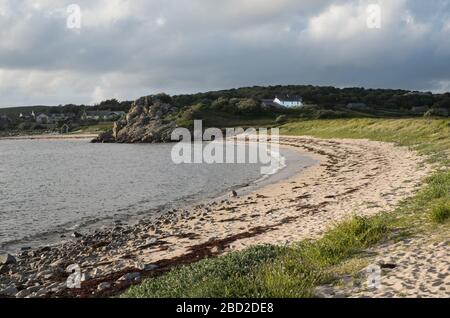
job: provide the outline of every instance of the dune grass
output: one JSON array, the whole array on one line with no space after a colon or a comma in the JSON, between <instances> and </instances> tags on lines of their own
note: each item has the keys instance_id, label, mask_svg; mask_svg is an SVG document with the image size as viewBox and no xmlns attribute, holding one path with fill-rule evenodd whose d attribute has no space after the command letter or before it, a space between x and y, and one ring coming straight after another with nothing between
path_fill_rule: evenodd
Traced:
<instances>
[{"instance_id":1,"label":"dune grass","mask_svg":"<svg viewBox=\"0 0 450 318\"><path fill-rule=\"evenodd\" d=\"M447 198L444 199L439 201L435 203L431 210L430 215L432 221L436 223L440 223L440 224L444 223L450 219L450 200Z\"/></svg>"},{"instance_id":2,"label":"dune grass","mask_svg":"<svg viewBox=\"0 0 450 318\"><path fill-rule=\"evenodd\" d=\"M427 155L432 162L438 162L449 167L450 163L450 119L441 119L414 118L410 119L348 119L326 120L299 121L286 124L281 127L281 133L288 135L309 135L324 138L349 138L366 139L389 142L394 142L402 146L408 146L422 154Z\"/></svg>"},{"instance_id":3,"label":"dune grass","mask_svg":"<svg viewBox=\"0 0 450 318\"><path fill-rule=\"evenodd\" d=\"M241 252L234 252L221 257L206 259L191 265L177 268L163 276L145 281L143 284L130 288L122 297L185 297L189 298L218 297L305 297L313 296L313 286L330 280L331 274L328 268L333 265L367 247L386 238L388 227L382 218L368 218L355 217L351 220L343 223L330 231L322 238L317 241L304 241L292 247L259 246L249 248Z\"/></svg>"},{"instance_id":4,"label":"dune grass","mask_svg":"<svg viewBox=\"0 0 450 318\"><path fill-rule=\"evenodd\" d=\"M310 135L326 138L365 138L375 140L394 142L400 145L412 147L438 164L438 168L434 174L427 179L424 186L414 198L404 201L394 210L369 218L355 217L328 230L323 237L315 241L303 241L289 247L259 246L215 258L207 259L190 265L177 268L162 276L144 281L141 285L130 288L122 297L297 297L313 297L316 286L335 281L343 272L351 275L362 269L364 254L365 250L381 242L397 240L417 232L433 232L435 223L448 227L450 194L449 150L450 146L450 120L402 119L389 120L369 119L350 120L322 120L288 123L282 127L282 133L294 135Z\"/></svg>"}]
</instances>

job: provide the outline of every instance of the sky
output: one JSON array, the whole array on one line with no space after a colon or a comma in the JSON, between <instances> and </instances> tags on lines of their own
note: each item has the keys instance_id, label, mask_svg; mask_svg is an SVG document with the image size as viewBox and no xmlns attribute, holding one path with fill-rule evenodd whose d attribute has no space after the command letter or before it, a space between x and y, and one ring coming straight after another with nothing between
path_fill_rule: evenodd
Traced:
<instances>
[{"instance_id":1,"label":"sky","mask_svg":"<svg viewBox=\"0 0 450 318\"><path fill-rule=\"evenodd\" d=\"M441 92L450 91L450 0L356 0L226 0L220 1L200 0L0 0L0 107L29 105L92 104L107 99L132 100L141 96L162 92L178 94L257 85L297 84L328 85L339 87L397 88Z\"/></svg>"}]
</instances>

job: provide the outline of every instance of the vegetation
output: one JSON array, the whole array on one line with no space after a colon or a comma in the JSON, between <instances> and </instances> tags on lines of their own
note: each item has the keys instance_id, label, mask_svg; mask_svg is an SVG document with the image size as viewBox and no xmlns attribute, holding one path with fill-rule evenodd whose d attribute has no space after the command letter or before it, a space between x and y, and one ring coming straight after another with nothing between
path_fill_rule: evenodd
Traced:
<instances>
[{"instance_id":1,"label":"vegetation","mask_svg":"<svg viewBox=\"0 0 450 318\"><path fill-rule=\"evenodd\" d=\"M394 142L400 145L411 147L428 156L440 167L433 175L426 180L426 185L414 198L403 202L396 210L368 218L356 217L329 230L321 239L314 241L304 241L290 247L259 246L216 258L206 259L190 265L176 268L163 276L147 280L143 284L130 288L122 297L313 297L315 286L334 282L344 274L351 275L368 265L365 250L379 243L398 239L420 232L432 233L437 223L448 226L450 202L449 138L450 120L410 119L383 120L379 119L340 119L291 122L281 127L284 134L312 135L327 138L367 138L375 140Z\"/></svg>"},{"instance_id":2,"label":"vegetation","mask_svg":"<svg viewBox=\"0 0 450 318\"><path fill-rule=\"evenodd\" d=\"M157 94L161 101L177 106L180 110L174 118L180 126L191 127L193 119L202 119L206 121L205 126L212 126L219 127L252 121L261 122L267 125L277 125L282 122L276 120L282 116L283 121L296 121L304 119L376 118L393 118L417 116L440 117L445 117L450 108L450 93L442 94L433 94L429 92L412 92L404 90L380 89L348 88L341 89L332 87L323 87L307 85L287 85L262 87L258 86L185 95L170 96L166 94ZM71 104L55 106L38 106L5 108L0 110L0 115L6 115L12 120L15 129L21 122L19 118L20 113L28 114L32 112L39 113L73 113L78 117L85 110L95 110L128 111L133 102L111 99L92 106ZM272 107L266 108L261 106L261 99L272 99L278 95L297 95L302 96L305 107L293 109ZM367 108L357 110L347 108L348 103L365 103ZM416 106L422 109L418 112L413 110Z\"/></svg>"},{"instance_id":3,"label":"vegetation","mask_svg":"<svg viewBox=\"0 0 450 318\"><path fill-rule=\"evenodd\" d=\"M284 247L264 246L253 247L241 252L234 252L222 257L206 259L194 264L178 268L161 277L149 280L138 286L133 287L125 293L123 297L272 297L301 297L312 296L312 287L319 283L327 282L330 278L331 273L329 267L384 238L387 232L387 227L382 218L369 219L356 217L351 220L341 224L329 232L320 240L313 242L303 242L293 247L288 248Z\"/></svg>"},{"instance_id":4,"label":"vegetation","mask_svg":"<svg viewBox=\"0 0 450 318\"><path fill-rule=\"evenodd\" d=\"M439 200L433 207L432 207L430 215L433 222L439 223L443 223L447 221L450 217L450 200L447 198Z\"/></svg>"},{"instance_id":5,"label":"vegetation","mask_svg":"<svg viewBox=\"0 0 450 318\"><path fill-rule=\"evenodd\" d=\"M281 133L288 135L311 135L323 138L361 138L389 142L394 142L401 146L408 146L422 154L428 156L432 161L441 163L448 167L450 164L450 119L428 119L424 118L410 119L374 119L349 119L300 121L289 123L281 127Z\"/></svg>"}]
</instances>

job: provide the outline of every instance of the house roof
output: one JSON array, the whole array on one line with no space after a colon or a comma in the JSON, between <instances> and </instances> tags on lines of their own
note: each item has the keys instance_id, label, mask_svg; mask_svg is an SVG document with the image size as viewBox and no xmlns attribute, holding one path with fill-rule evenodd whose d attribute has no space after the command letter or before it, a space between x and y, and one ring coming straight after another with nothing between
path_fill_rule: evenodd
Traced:
<instances>
[{"instance_id":1,"label":"house roof","mask_svg":"<svg viewBox=\"0 0 450 318\"><path fill-rule=\"evenodd\" d=\"M290 101L301 102L302 100L302 98L300 96L296 95L277 95L276 98L277 98L281 101Z\"/></svg>"}]
</instances>

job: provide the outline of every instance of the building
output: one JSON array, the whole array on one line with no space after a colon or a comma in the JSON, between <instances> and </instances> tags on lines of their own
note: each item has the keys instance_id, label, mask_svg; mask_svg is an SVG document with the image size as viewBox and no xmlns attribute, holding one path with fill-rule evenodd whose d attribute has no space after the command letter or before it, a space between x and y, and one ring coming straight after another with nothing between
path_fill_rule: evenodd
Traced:
<instances>
[{"instance_id":1,"label":"building","mask_svg":"<svg viewBox=\"0 0 450 318\"><path fill-rule=\"evenodd\" d=\"M70 129L70 126L68 124L64 124L60 129L61 134L65 134L69 133Z\"/></svg>"},{"instance_id":2,"label":"building","mask_svg":"<svg viewBox=\"0 0 450 318\"><path fill-rule=\"evenodd\" d=\"M303 105L303 101L301 97L297 95L291 95L293 96L288 95L285 95L281 96L276 96L273 102L276 104L278 104L280 106L291 108L292 107L302 107Z\"/></svg>"},{"instance_id":3,"label":"building","mask_svg":"<svg viewBox=\"0 0 450 318\"><path fill-rule=\"evenodd\" d=\"M19 115L19 119L23 121L34 121L36 117L34 112L33 110L30 114L20 113Z\"/></svg>"},{"instance_id":4,"label":"building","mask_svg":"<svg viewBox=\"0 0 450 318\"><path fill-rule=\"evenodd\" d=\"M125 116L127 114L123 111L115 111L105 110L101 110L99 111L84 111L81 117L82 120L86 120L107 121L114 121L119 119Z\"/></svg>"},{"instance_id":5,"label":"building","mask_svg":"<svg viewBox=\"0 0 450 318\"><path fill-rule=\"evenodd\" d=\"M261 104L263 108L280 107L285 107L289 108L298 107L302 107L304 106L302 98L298 96L292 96L287 95L279 97L277 96L273 99L263 99L261 100Z\"/></svg>"}]
</instances>

